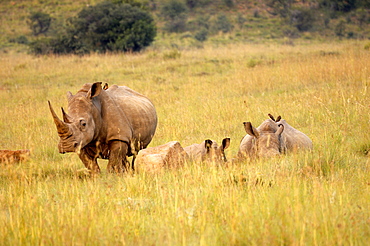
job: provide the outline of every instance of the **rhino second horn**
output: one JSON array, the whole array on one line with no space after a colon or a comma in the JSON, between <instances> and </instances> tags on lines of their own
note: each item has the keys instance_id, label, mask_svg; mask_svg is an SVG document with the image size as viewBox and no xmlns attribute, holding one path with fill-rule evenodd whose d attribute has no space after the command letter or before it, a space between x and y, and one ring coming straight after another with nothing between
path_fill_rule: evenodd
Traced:
<instances>
[{"instance_id":1,"label":"rhino second horn","mask_svg":"<svg viewBox=\"0 0 370 246\"><path fill-rule=\"evenodd\" d=\"M50 110L54 120L54 122L57 128L58 135L61 137L67 136L70 135L70 129L67 124L59 119L52 107L50 101L48 101L49 107Z\"/></svg>"},{"instance_id":2,"label":"rhino second horn","mask_svg":"<svg viewBox=\"0 0 370 246\"><path fill-rule=\"evenodd\" d=\"M63 116L63 121L66 123L72 123L72 118L64 111L63 107L61 108Z\"/></svg>"}]
</instances>

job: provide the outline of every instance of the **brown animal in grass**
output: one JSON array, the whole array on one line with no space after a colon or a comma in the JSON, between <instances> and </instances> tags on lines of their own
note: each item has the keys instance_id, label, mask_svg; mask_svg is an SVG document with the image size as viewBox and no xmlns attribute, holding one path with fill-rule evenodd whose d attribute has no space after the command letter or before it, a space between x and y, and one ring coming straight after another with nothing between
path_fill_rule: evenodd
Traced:
<instances>
[{"instance_id":1,"label":"brown animal in grass","mask_svg":"<svg viewBox=\"0 0 370 246\"><path fill-rule=\"evenodd\" d=\"M187 153L192 161L200 162L205 161L209 162L222 163L227 161L226 156L224 150L228 148L230 144L230 138L223 138L221 146L218 145L216 141L208 139L199 144L193 144L184 148L184 149Z\"/></svg>"},{"instance_id":2,"label":"brown animal in grass","mask_svg":"<svg viewBox=\"0 0 370 246\"><path fill-rule=\"evenodd\" d=\"M154 136L157 125L157 116L155 108L151 101L143 95L125 86L120 86L114 85L103 90L101 82L96 82L92 84L84 84L80 90L74 95L70 92L67 93L68 101L68 115L62 108L63 120L59 119L49 101L49 107L57 129L60 140L58 147L60 153L72 152L76 152L81 160L89 171L96 173L100 172L100 168L97 162L97 158L109 159L107 168L109 172L123 172L128 168L129 164L126 156L133 156L132 167L133 169L136 155L139 150L146 148Z\"/></svg>"},{"instance_id":3,"label":"brown animal in grass","mask_svg":"<svg viewBox=\"0 0 370 246\"><path fill-rule=\"evenodd\" d=\"M152 173L156 173L161 171L167 168L176 168L182 166L188 158L187 154L181 146L179 142L175 141L170 142L159 146L154 147L150 147L139 151L136 159L135 166L136 164L136 169L140 171L144 171Z\"/></svg>"},{"instance_id":4,"label":"brown animal in grass","mask_svg":"<svg viewBox=\"0 0 370 246\"><path fill-rule=\"evenodd\" d=\"M244 127L247 134L242 140L239 148L238 157L270 157L282 154L288 151L302 150L305 149L311 150L313 146L311 139L306 135L300 131L291 126L283 119L279 116L276 120L271 114L269 119L265 120L260 126L256 128L252 126L251 122L244 122Z\"/></svg>"},{"instance_id":5,"label":"brown animal in grass","mask_svg":"<svg viewBox=\"0 0 370 246\"><path fill-rule=\"evenodd\" d=\"M25 161L30 158L30 150L14 150L16 151L10 150L0 150L0 163L9 164L17 163Z\"/></svg>"}]
</instances>

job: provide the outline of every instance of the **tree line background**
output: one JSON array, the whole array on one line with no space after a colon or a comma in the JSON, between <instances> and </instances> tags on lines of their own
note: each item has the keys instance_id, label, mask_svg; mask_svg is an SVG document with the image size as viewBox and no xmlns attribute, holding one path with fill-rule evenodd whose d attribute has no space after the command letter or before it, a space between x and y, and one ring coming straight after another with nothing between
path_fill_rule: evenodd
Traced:
<instances>
[{"instance_id":1,"label":"tree line background","mask_svg":"<svg viewBox=\"0 0 370 246\"><path fill-rule=\"evenodd\" d=\"M232 0L114 0L97 1L87 6L81 3L81 8L69 15L57 14L42 9L43 4L61 4L55 1L39 0L39 8L30 8L24 19L24 23L28 28L28 33L18 35L17 31L7 40L11 43L27 45L33 54L43 54L50 53L65 54L69 53L82 54L93 52L139 51L150 45L157 39L164 39L174 36L179 39L191 39L193 44L200 45L204 42L218 40L222 37L228 40L256 41L266 39L283 39L287 42L294 42L294 39L326 39L330 38L343 39L370 39L370 0L268 0L264 1Z\"/></svg>"}]
</instances>

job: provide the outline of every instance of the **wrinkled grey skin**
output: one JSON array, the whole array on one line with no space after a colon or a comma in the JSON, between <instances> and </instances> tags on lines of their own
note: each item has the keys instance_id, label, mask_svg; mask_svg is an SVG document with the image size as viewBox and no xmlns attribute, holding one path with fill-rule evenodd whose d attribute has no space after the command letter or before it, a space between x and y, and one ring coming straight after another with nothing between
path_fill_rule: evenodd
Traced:
<instances>
[{"instance_id":1,"label":"wrinkled grey skin","mask_svg":"<svg viewBox=\"0 0 370 246\"><path fill-rule=\"evenodd\" d=\"M190 159L190 160L200 162L206 161L211 162L219 163L226 162L227 160L225 155L224 150L228 148L230 144L230 138L224 138L221 146L218 146L217 142L213 140L208 139L199 144L193 144L184 148Z\"/></svg>"},{"instance_id":2,"label":"wrinkled grey skin","mask_svg":"<svg viewBox=\"0 0 370 246\"><path fill-rule=\"evenodd\" d=\"M240 144L238 155L239 158L243 158L247 157L251 158L262 157L271 157L285 153L288 151L293 151L303 149L311 150L313 146L311 140L308 136L289 125L286 121L278 117L278 121L274 121L273 117L264 121L260 126L256 128L249 122L244 122L244 127L247 134L242 140Z\"/></svg>"},{"instance_id":3,"label":"wrinkled grey skin","mask_svg":"<svg viewBox=\"0 0 370 246\"><path fill-rule=\"evenodd\" d=\"M67 93L68 101L68 114L62 109L63 117L63 121L59 119L49 101L49 107L56 125L60 141L58 147L60 153L72 152L76 152L87 169L95 173L101 172L97 162L97 158L109 159L107 168L109 172L123 172L128 168L128 164L127 156L134 156L132 167L134 169L134 162L137 152L141 149L146 148L154 136L157 124L157 117L155 108L149 99L125 86L120 86L114 85L103 90L100 82L84 84L80 90L74 95L70 92Z\"/></svg>"}]
</instances>

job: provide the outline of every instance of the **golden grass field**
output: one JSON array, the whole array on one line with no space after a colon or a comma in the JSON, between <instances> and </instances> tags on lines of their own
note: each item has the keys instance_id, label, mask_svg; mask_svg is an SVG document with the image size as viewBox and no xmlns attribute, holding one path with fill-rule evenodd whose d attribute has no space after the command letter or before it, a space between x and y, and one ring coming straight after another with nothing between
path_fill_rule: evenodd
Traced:
<instances>
[{"instance_id":1,"label":"golden grass field","mask_svg":"<svg viewBox=\"0 0 370 246\"><path fill-rule=\"evenodd\" d=\"M14 52L0 54L0 149L31 149L30 161L18 164L0 166L0 245L367 245L370 240L370 151L369 118L370 51L365 49L366 42L354 41L344 42L303 44L293 46L274 44L257 45L243 44L187 50L162 50L150 49L140 54L115 54L80 56L46 56L36 57ZM294 153L274 159L249 161L221 167L198 163L189 163L179 170L167 170L160 174L115 175L106 173L107 161L100 161L101 175L94 177L85 176L83 164L74 153L62 155L57 152L58 137L46 100L51 101L55 109L67 106L66 91L76 92L83 84L97 81L128 86L148 96L156 106L160 123L150 147L176 140L185 146L210 138L220 142L225 137L231 137L231 146L225 153L230 160L237 154L240 140L245 134L242 122L250 121L257 126L266 118L268 113L282 116L290 124L308 135L314 142L314 151L309 153Z\"/></svg>"}]
</instances>

